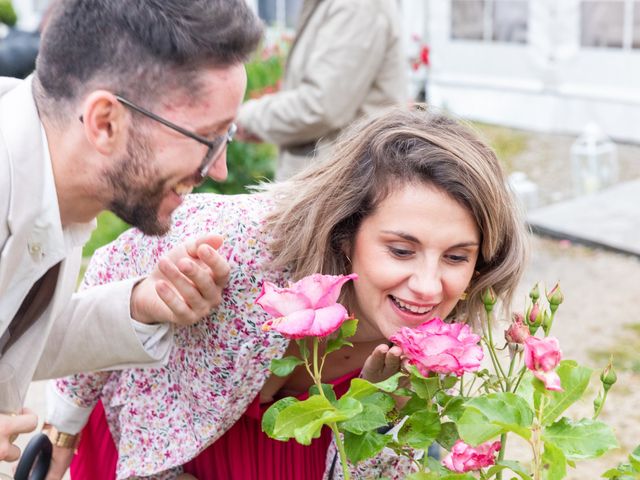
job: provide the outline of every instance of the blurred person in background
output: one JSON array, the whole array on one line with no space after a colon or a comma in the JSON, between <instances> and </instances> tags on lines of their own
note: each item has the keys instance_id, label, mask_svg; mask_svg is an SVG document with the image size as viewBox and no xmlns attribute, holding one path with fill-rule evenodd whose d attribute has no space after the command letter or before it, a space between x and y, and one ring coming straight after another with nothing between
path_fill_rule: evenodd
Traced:
<instances>
[{"instance_id":1,"label":"blurred person in background","mask_svg":"<svg viewBox=\"0 0 640 480\"><path fill-rule=\"evenodd\" d=\"M378 111L391 105L404 103L408 99L405 63L401 40L399 11L395 0L304 0L296 34L288 56L281 91L248 101L242 105L238 118L238 139L248 141L265 141L279 146L279 155L276 171L276 180L286 179L329 153L330 146L340 131L355 119Z\"/></svg>"},{"instance_id":2,"label":"blurred person in background","mask_svg":"<svg viewBox=\"0 0 640 480\"><path fill-rule=\"evenodd\" d=\"M32 379L52 378L74 372L159 364L167 360L173 343L173 325L193 324L219 304L228 277L229 265L216 251L223 239L209 232L167 250L156 267L143 276L74 294L84 244L89 238L97 215L107 208L148 235L161 235L169 229L172 214L187 194L207 176L219 181L226 179L226 146L235 128L233 122L245 91L246 77L243 63L262 37L262 24L243 0L165 0L161 2L132 2L125 0L64 0L57 2L42 36L35 74L25 80L0 77L0 362L14 368L13 384L1 384L2 394L12 390L22 399ZM21 453L13 443L16 435L36 429L36 416L4 401L0 408L0 460L15 461ZM67 444L68 434L49 429L54 444Z\"/></svg>"}]
</instances>

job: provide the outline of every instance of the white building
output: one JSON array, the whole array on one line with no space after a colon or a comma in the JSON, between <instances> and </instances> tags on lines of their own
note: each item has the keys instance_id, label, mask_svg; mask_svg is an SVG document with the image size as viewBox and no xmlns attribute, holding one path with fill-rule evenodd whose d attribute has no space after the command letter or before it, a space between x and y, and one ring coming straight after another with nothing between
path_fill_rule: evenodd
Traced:
<instances>
[{"instance_id":1,"label":"white building","mask_svg":"<svg viewBox=\"0 0 640 480\"><path fill-rule=\"evenodd\" d=\"M429 45L431 63L428 82L429 103L467 118L532 130L578 134L588 123L595 122L613 139L640 142L640 0L387 0L399 2L402 9L408 56L415 43L413 39L417 34ZM293 28L301 0L248 0L269 23L285 28ZM13 0L24 26L31 27L47 0Z\"/></svg>"}]
</instances>

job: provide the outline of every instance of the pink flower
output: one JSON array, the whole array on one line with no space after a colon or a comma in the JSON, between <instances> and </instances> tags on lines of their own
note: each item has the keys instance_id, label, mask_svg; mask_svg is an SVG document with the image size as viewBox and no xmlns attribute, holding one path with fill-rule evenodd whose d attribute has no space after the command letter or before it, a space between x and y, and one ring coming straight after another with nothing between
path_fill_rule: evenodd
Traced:
<instances>
[{"instance_id":1,"label":"pink flower","mask_svg":"<svg viewBox=\"0 0 640 480\"><path fill-rule=\"evenodd\" d=\"M306 277L286 288L280 288L269 282L265 282L261 293L256 302L268 313L275 317L265 322L262 329L266 331L273 329L290 339L296 339L308 336L325 336L335 332L348 317L345 307L337 303L342 285L348 281L357 278L356 274L332 276L328 275L315 274Z\"/></svg>"},{"instance_id":2,"label":"pink flower","mask_svg":"<svg viewBox=\"0 0 640 480\"><path fill-rule=\"evenodd\" d=\"M462 473L474 470L478 470L484 467L490 466L495 464L495 454L500 450L501 446L500 441L491 442L487 442L476 447L472 447L459 439L453 446L449 454L443 459L442 464L451 471Z\"/></svg>"},{"instance_id":3,"label":"pink flower","mask_svg":"<svg viewBox=\"0 0 640 480\"><path fill-rule=\"evenodd\" d=\"M558 365L562 357L558 340L553 337L547 337L543 339L531 336L525 340L524 357L525 363L528 369L532 371L534 375L544 383L547 390L559 391L563 391L560 382L560 378L554 370Z\"/></svg>"},{"instance_id":4,"label":"pink flower","mask_svg":"<svg viewBox=\"0 0 640 480\"><path fill-rule=\"evenodd\" d=\"M404 327L389 339L400 346L411 364L415 365L421 373L426 376L431 372L443 374L454 374L460 376L465 372L476 371L480 366L483 356L482 348L478 344L480 337L472 333L468 325L460 323L447 324L438 318L434 318L413 329Z\"/></svg>"},{"instance_id":5,"label":"pink flower","mask_svg":"<svg viewBox=\"0 0 640 480\"><path fill-rule=\"evenodd\" d=\"M530 335L529 327L524 324L523 317L521 314L515 313L513 319L513 321L509 327L505 332L505 339L510 343L523 344Z\"/></svg>"}]
</instances>

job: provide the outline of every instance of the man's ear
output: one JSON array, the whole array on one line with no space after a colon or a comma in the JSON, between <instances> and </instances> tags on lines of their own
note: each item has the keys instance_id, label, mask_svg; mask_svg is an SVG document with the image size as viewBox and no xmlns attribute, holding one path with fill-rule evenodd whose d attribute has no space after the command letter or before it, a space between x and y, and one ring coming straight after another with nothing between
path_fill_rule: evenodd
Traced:
<instances>
[{"instance_id":1,"label":"man's ear","mask_svg":"<svg viewBox=\"0 0 640 480\"><path fill-rule=\"evenodd\" d=\"M90 93L83 102L82 119L87 140L91 143L98 152L104 155L109 155L119 148L120 144L125 141L126 121L125 109L111 92L104 90L97 90Z\"/></svg>"}]
</instances>

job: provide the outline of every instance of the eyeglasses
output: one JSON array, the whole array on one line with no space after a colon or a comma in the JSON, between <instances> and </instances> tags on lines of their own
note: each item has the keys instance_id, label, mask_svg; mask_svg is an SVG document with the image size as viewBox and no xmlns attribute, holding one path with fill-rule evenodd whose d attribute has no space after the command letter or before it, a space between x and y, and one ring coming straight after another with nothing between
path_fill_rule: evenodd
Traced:
<instances>
[{"instance_id":1,"label":"eyeglasses","mask_svg":"<svg viewBox=\"0 0 640 480\"><path fill-rule=\"evenodd\" d=\"M225 146L232 142L234 136L237 130L236 124L232 123L226 133L210 140L173 123L139 106L118 94L115 94L116 99L121 103L131 109L172 129L207 146L208 148L200 167L198 171L201 179L206 178L208 172L223 151Z\"/></svg>"}]
</instances>

